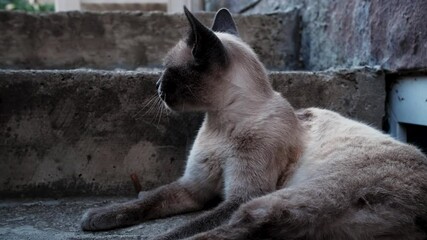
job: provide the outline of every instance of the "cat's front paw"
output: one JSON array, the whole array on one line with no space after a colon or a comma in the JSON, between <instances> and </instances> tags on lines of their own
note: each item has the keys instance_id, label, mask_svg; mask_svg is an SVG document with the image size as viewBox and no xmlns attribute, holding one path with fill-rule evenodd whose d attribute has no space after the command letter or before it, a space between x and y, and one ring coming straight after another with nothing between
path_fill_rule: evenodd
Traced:
<instances>
[{"instance_id":1,"label":"cat's front paw","mask_svg":"<svg viewBox=\"0 0 427 240\"><path fill-rule=\"evenodd\" d=\"M105 213L104 215L102 209L98 208L93 208L95 209L90 209L85 212L82 217L81 222L81 226L82 230L87 231L93 231L104 230L108 229L108 225L112 225L106 221Z\"/></svg>"},{"instance_id":2,"label":"cat's front paw","mask_svg":"<svg viewBox=\"0 0 427 240\"><path fill-rule=\"evenodd\" d=\"M116 208L94 208L88 210L83 216L81 222L81 226L82 230L87 231L95 231L108 230L121 227L128 226L133 224L137 221L133 215L134 214L129 214L120 210Z\"/></svg>"},{"instance_id":3,"label":"cat's front paw","mask_svg":"<svg viewBox=\"0 0 427 240\"><path fill-rule=\"evenodd\" d=\"M140 191L138 194L138 199L142 199L146 197L147 196L149 192L147 191Z\"/></svg>"}]
</instances>

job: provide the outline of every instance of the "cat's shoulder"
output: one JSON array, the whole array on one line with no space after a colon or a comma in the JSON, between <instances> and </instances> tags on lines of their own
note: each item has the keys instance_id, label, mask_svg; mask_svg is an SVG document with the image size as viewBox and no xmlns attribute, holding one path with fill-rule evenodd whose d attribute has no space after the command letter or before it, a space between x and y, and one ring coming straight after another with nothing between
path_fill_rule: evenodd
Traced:
<instances>
[{"instance_id":1,"label":"cat's shoulder","mask_svg":"<svg viewBox=\"0 0 427 240\"><path fill-rule=\"evenodd\" d=\"M344 137L349 139L353 139L358 137L369 138L391 138L378 129L366 123L344 116L339 113L330 110L318 108L306 108L304 109L300 109L295 111L297 118L308 133L318 138L327 139Z\"/></svg>"}]
</instances>

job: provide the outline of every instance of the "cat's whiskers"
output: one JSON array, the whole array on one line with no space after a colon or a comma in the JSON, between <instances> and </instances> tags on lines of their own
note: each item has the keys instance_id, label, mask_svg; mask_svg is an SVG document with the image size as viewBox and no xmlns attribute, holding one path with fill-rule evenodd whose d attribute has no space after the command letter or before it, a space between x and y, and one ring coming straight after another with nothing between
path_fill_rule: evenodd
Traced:
<instances>
[{"instance_id":1,"label":"cat's whiskers","mask_svg":"<svg viewBox=\"0 0 427 240\"><path fill-rule=\"evenodd\" d=\"M151 107L152 109L152 104L153 104L157 97L157 94L154 94L154 95L148 98L148 99L142 107L134 114L133 118L137 119L137 120L141 118L150 112ZM141 117L137 117L145 110L147 109L147 110Z\"/></svg>"},{"instance_id":2,"label":"cat's whiskers","mask_svg":"<svg viewBox=\"0 0 427 240\"><path fill-rule=\"evenodd\" d=\"M157 114L156 110L158 110L158 107L159 101L162 101L158 98L157 97L153 103L152 103L150 107L147 111L146 114L152 114L153 112L153 115L157 115ZM155 112L156 114L154 114ZM152 119L153 121L153 118Z\"/></svg>"},{"instance_id":3,"label":"cat's whiskers","mask_svg":"<svg viewBox=\"0 0 427 240\"><path fill-rule=\"evenodd\" d=\"M157 128L159 126L160 122L163 112L164 105L161 103L160 104L160 112L157 124Z\"/></svg>"},{"instance_id":4,"label":"cat's whiskers","mask_svg":"<svg viewBox=\"0 0 427 240\"><path fill-rule=\"evenodd\" d=\"M158 98L155 103L154 106L155 113L152 118L151 121L153 123L155 123L158 117L159 114L160 116L160 108L159 110L161 103L162 105L162 100L159 98Z\"/></svg>"}]
</instances>

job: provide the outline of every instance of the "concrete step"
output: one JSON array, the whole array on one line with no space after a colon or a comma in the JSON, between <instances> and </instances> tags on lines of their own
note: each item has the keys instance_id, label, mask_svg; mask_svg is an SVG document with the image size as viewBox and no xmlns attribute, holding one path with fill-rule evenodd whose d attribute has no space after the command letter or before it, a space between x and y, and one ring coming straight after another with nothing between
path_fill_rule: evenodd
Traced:
<instances>
[{"instance_id":1,"label":"concrete step","mask_svg":"<svg viewBox=\"0 0 427 240\"><path fill-rule=\"evenodd\" d=\"M144 190L158 186L174 180L182 174L186 155L202 119L200 114L167 115L159 109L160 103L156 97L155 82L159 76L159 71L106 71L84 70L0 70L0 195L9 197L29 196L112 195L131 195L135 193L129 174L137 174ZM384 74L368 69L327 72L271 72L270 77L274 88L288 98L292 105L296 108L315 106L335 110L345 115L368 123L380 128L384 114L385 94Z\"/></svg>"},{"instance_id":2,"label":"concrete step","mask_svg":"<svg viewBox=\"0 0 427 240\"><path fill-rule=\"evenodd\" d=\"M157 12L106 12L102 13L80 12L55 13L47 14L32 14L0 11L0 68L11 69L72 69L81 67L96 69L135 69L139 67L159 67L168 50L187 34L188 23L182 14L168 14ZM235 17L242 38L251 45L269 69L282 70L295 70L301 68L299 57L300 33L298 11L294 10L286 12L263 15L259 14ZM213 19L214 13L197 13L197 17L209 27Z\"/></svg>"},{"instance_id":3,"label":"concrete step","mask_svg":"<svg viewBox=\"0 0 427 240\"><path fill-rule=\"evenodd\" d=\"M131 240L148 240L170 229L178 226L184 223L200 213L195 213L177 216L169 218L150 221L131 227L109 231L89 233L81 231L79 223L84 211L89 208L102 206L113 203L122 202L131 198L103 197L86 197L84 198L39 199L18 199L0 200L0 239L15 240L29 239L36 240L57 240L70 239L81 240L108 239Z\"/></svg>"}]
</instances>

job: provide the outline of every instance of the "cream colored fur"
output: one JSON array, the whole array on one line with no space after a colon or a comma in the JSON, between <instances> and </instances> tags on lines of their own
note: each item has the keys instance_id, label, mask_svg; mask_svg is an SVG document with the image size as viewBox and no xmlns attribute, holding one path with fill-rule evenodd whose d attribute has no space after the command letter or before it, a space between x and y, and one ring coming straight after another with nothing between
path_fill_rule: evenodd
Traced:
<instances>
[{"instance_id":1,"label":"cream colored fur","mask_svg":"<svg viewBox=\"0 0 427 240\"><path fill-rule=\"evenodd\" d=\"M255 132L250 126L258 125L266 131L258 139L272 138L271 143L282 140L284 146L298 144L298 159L296 163L291 160L285 160L288 152L279 155L273 168L286 176L281 178L284 183L278 183L277 191L255 199L239 208L229 223L207 233L200 234L191 239L247 239L257 235L254 239L266 237L276 239L426 239L426 233L415 224L417 218L427 218L427 159L417 148L397 141L365 124L345 118L334 112L318 108L301 109L296 112L299 121L294 121L294 113L283 111L279 122L273 122L271 112L276 112L275 106L285 106L292 109L277 93L267 96L266 104L262 107L251 101L243 101L231 112L236 126L241 126L238 132L250 131ZM265 91L259 92L260 87L255 85L261 83L270 85L263 71L252 71L259 68L258 61L253 59L252 51L244 45L234 42L238 39L225 34L219 36L225 46L233 45L238 46L237 63L230 71L236 74L233 84L236 88L229 88L232 96L237 95L239 91L247 91L245 96L260 100ZM277 177L277 173L271 169L266 172L259 172L264 177ZM262 115L267 117L257 123L246 115L262 119ZM227 146L231 143L216 141L214 145ZM252 149L262 148L262 141ZM210 141L210 134L207 139L199 139L200 142ZM195 147L205 146L196 142ZM243 108L245 113L240 114ZM247 118L248 125L244 124ZM202 126L201 133L205 130Z\"/></svg>"},{"instance_id":2,"label":"cream colored fur","mask_svg":"<svg viewBox=\"0 0 427 240\"><path fill-rule=\"evenodd\" d=\"M397 141L375 129L327 110L312 108L295 111L283 97L272 89L265 70L252 49L235 36L225 33L215 33L227 51L230 62L227 68L219 69L207 77L206 85L193 94L202 94L204 100L196 106L184 102L175 109L206 111L204 123L199 131L188 159L184 175L177 181L154 190L141 193L139 199L128 203L89 210L83 217L82 226L83 230L102 230L125 226L156 218L203 209L213 199L220 197L223 201L216 207L184 225L155 239L181 239L187 237L191 239L391 239L427 239L423 224L427 218L427 158L417 148ZM167 66L180 67L191 61L191 48L180 42L167 57ZM160 79L160 94L162 88Z\"/></svg>"}]
</instances>

